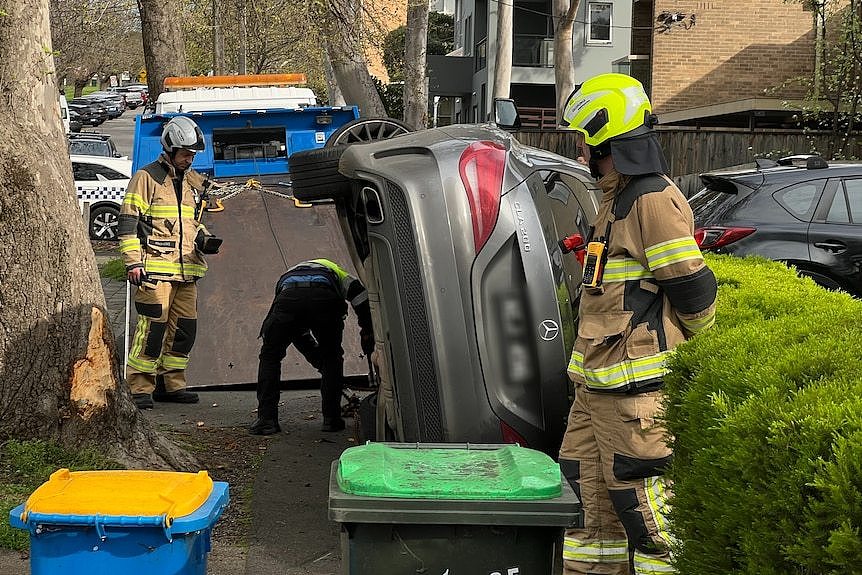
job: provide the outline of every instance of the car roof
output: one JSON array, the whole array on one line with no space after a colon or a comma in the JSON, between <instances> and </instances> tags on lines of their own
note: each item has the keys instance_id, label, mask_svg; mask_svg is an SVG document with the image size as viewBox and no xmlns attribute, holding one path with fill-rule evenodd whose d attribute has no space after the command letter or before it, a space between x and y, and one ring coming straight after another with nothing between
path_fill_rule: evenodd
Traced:
<instances>
[{"instance_id":1,"label":"car roof","mask_svg":"<svg viewBox=\"0 0 862 575\"><path fill-rule=\"evenodd\" d=\"M862 176L862 164L840 163L827 163L817 156L795 156L791 158L783 158L777 162L765 161L759 161L757 166L751 168L719 170L701 174L701 180L709 187L720 188L723 182L730 182L739 183L752 188L758 188L764 185L772 187L780 187L797 182L817 179L836 178L851 176ZM808 158L816 158L810 164Z\"/></svg>"},{"instance_id":2,"label":"car roof","mask_svg":"<svg viewBox=\"0 0 862 575\"><path fill-rule=\"evenodd\" d=\"M94 132L81 132L68 135L69 139L96 139L106 141L111 138L111 134L106 134Z\"/></svg>"},{"instance_id":3,"label":"car roof","mask_svg":"<svg viewBox=\"0 0 862 575\"><path fill-rule=\"evenodd\" d=\"M70 158L72 162L95 164L98 164L113 169L130 177L131 175L132 161L125 158L113 158L100 156L78 155L72 154Z\"/></svg>"}]
</instances>

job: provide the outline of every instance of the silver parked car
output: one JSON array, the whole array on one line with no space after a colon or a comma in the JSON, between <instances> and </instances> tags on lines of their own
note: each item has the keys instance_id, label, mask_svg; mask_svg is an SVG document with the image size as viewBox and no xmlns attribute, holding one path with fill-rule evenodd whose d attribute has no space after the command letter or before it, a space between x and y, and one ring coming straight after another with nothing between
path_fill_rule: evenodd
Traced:
<instances>
[{"instance_id":1,"label":"silver parked car","mask_svg":"<svg viewBox=\"0 0 862 575\"><path fill-rule=\"evenodd\" d=\"M519 144L510 134L492 125L455 125L402 135L381 141L300 152L289 159L296 197L308 201L335 200L348 246L368 288L378 348L381 381L376 435L408 442L515 442L556 455L565 428L571 395L566 369L573 343L582 269L577 257L562 250L559 241L576 233L586 237L597 211L599 193L586 167L566 158Z\"/></svg>"}]
</instances>

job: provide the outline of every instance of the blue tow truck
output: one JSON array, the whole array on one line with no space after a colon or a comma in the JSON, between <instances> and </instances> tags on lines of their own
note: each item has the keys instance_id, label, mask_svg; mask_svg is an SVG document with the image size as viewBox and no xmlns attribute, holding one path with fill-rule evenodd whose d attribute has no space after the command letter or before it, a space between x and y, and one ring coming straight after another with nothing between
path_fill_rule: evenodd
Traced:
<instances>
[{"instance_id":1,"label":"blue tow truck","mask_svg":"<svg viewBox=\"0 0 862 575\"><path fill-rule=\"evenodd\" d=\"M319 106L311 89L284 85L304 82L304 76L296 74L170 78L165 81L166 91L160 95L153 108L136 118L132 172L156 159L161 151L160 137L164 124L173 117L183 115L191 117L203 131L207 149L195 156L193 168L214 178L253 177L262 181L284 179L289 171L287 157L298 151L323 147L330 135L342 126L359 118L357 106Z\"/></svg>"}]
</instances>

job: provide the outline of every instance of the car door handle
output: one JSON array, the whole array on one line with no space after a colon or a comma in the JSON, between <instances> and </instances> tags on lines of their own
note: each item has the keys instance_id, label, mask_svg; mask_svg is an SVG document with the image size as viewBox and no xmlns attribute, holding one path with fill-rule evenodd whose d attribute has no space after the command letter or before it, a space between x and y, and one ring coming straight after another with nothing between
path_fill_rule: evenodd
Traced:
<instances>
[{"instance_id":1,"label":"car door handle","mask_svg":"<svg viewBox=\"0 0 862 575\"><path fill-rule=\"evenodd\" d=\"M818 242L814 243L814 246L831 252L837 253L841 253L845 251L847 246L843 242L835 241L827 241L825 242Z\"/></svg>"}]
</instances>

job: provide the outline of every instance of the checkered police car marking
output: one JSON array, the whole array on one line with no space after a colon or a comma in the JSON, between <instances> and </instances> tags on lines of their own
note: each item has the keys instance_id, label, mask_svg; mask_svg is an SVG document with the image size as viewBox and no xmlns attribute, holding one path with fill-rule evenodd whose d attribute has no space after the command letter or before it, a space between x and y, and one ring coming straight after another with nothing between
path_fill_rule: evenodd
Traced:
<instances>
[{"instance_id":1,"label":"checkered police car marking","mask_svg":"<svg viewBox=\"0 0 862 575\"><path fill-rule=\"evenodd\" d=\"M121 203L125 193L125 187L117 186L99 186L95 188L86 188L82 186L75 186L78 199L82 201L106 200Z\"/></svg>"}]
</instances>

